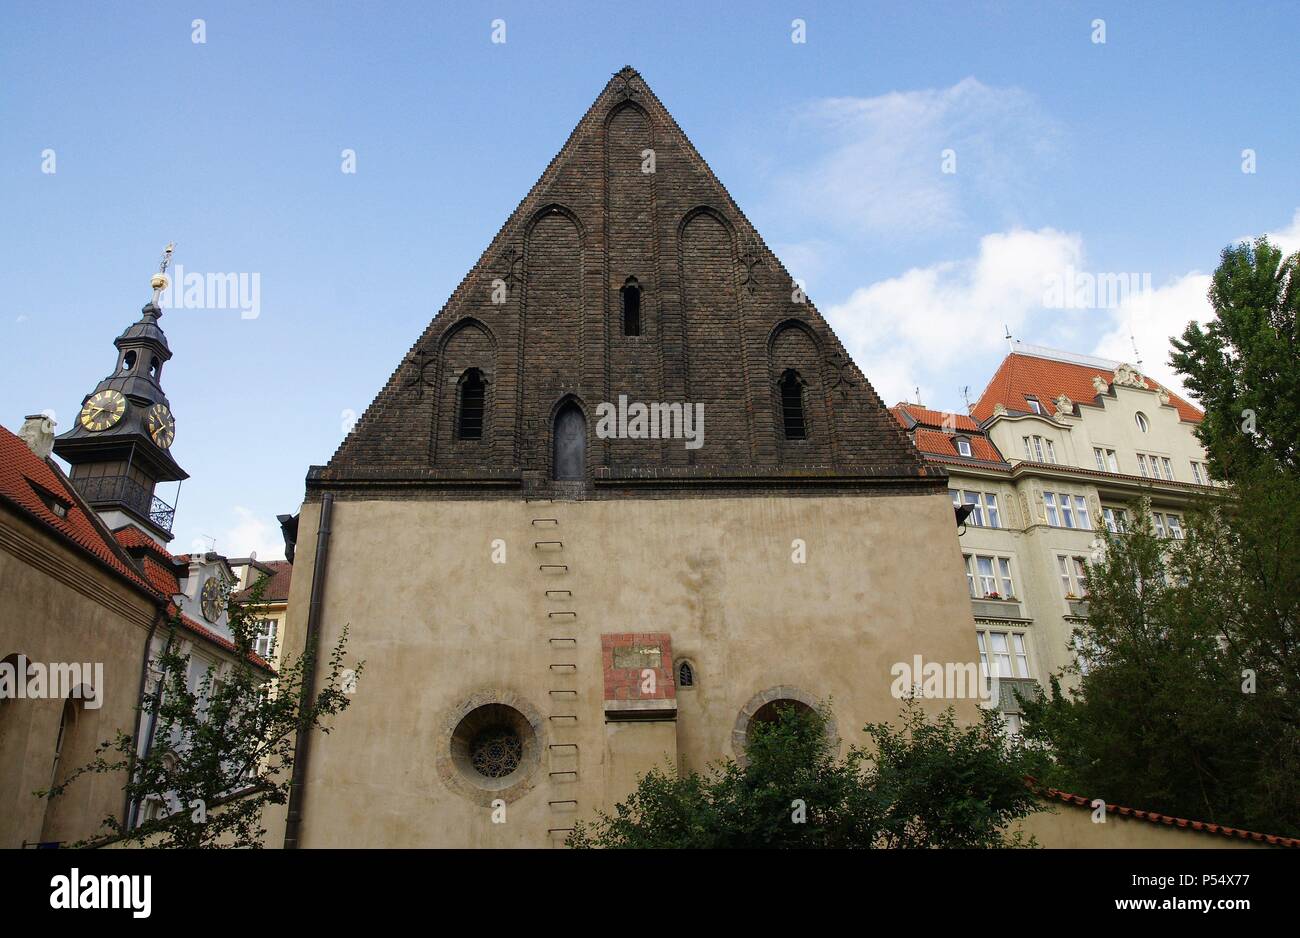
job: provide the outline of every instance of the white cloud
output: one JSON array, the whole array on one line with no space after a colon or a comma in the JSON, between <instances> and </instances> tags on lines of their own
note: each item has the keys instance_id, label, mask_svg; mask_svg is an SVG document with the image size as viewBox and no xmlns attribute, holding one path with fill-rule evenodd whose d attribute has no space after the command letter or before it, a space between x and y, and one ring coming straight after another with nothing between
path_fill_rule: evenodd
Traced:
<instances>
[{"instance_id":1,"label":"white cloud","mask_svg":"<svg viewBox=\"0 0 1300 938\"><path fill-rule=\"evenodd\" d=\"M1171 338L1180 337L1190 321L1207 322L1214 314L1207 295L1211 280L1210 275L1194 271L1182 276L1165 286L1132 296L1118 308L1109 312L1111 327L1096 344L1093 354L1122 361L1135 362L1134 342L1143 360L1142 371L1183 396L1187 396L1181 378L1168 364Z\"/></svg>"},{"instance_id":2,"label":"white cloud","mask_svg":"<svg viewBox=\"0 0 1300 938\"><path fill-rule=\"evenodd\" d=\"M965 202L984 199L995 212L1014 211L1028 192L1030 171L1043 163L1059 133L1054 122L1045 116L1032 96L1018 88L994 88L968 77L949 88L891 93L871 98L831 98L814 102L800 120L804 149L827 154L777 183L776 189L803 215L812 215L847 228L899 236L949 230L965 222ZM956 152L956 174L941 172L942 152L950 149Z\"/></svg>"},{"instance_id":3,"label":"white cloud","mask_svg":"<svg viewBox=\"0 0 1300 938\"><path fill-rule=\"evenodd\" d=\"M246 557L255 551L260 560L284 560L284 548L282 534L274 519L265 519L244 506L235 505L234 510L238 520L217 539L218 551L228 557Z\"/></svg>"},{"instance_id":4,"label":"white cloud","mask_svg":"<svg viewBox=\"0 0 1300 938\"><path fill-rule=\"evenodd\" d=\"M1080 236L1046 228L1035 231L1017 230L983 236L977 257L911 269L899 276L854 291L847 301L826 311L829 322L886 403L911 398L916 385L922 388L922 400L928 403L935 390L947 397L953 392L951 373L967 361L1003 349L1006 326L1021 336L1031 316L1042 309L1047 284L1065 268L1081 266L1084 253ZM971 389L977 395L982 386Z\"/></svg>"},{"instance_id":5,"label":"white cloud","mask_svg":"<svg viewBox=\"0 0 1300 938\"><path fill-rule=\"evenodd\" d=\"M1300 208L1297 208L1289 226L1275 232L1268 232L1267 236L1273 244L1277 245L1287 256L1300 250Z\"/></svg>"}]
</instances>

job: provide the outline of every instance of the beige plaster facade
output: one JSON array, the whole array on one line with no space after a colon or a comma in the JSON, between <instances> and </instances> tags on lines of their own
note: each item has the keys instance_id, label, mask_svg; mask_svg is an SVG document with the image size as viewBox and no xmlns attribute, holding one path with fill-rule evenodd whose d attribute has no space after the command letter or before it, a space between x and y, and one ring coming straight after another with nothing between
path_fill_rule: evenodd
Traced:
<instances>
[{"instance_id":1,"label":"beige plaster facade","mask_svg":"<svg viewBox=\"0 0 1300 938\"><path fill-rule=\"evenodd\" d=\"M19 654L37 663L102 663L101 707L89 708L82 701L61 699L0 699L0 848L19 848L25 843L81 840L98 831L105 815L122 816L124 805L122 775L85 775L62 797L49 802L31 794L90 761L97 743L114 737L115 731L133 732L143 652L157 609L156 603L40 527L0 503L0 659ZM60 748L60 722L65 722Z\"/></svg>"},{"instance_id":2,"label":"beige plaster facade","mask_svg":"<svg viewBox=\"0 0 1300 938\"><path fill-rule=\"evenodd\" d=\"M348 659L367 662L350 707L327 734L313 735L299 843L304 846L559 847L575 820L612 807L654 765L700 770L710 761L736 754L733 732L742 711L763 692L831 701L842 744L861 742L864 723L895 718L899 703L890 694L892 665L914 659L973 662L971 608L962 583L951 505L938 496L745 497L582 501L341 499L334 503L327 571L312 571L320 503L303 505L286 639L291 654L302 649L313 577L326 573L320 647L323 657L350 624ZM601 634L667 632L675 660L690 659L695 670L694 686L676 689L676 720L607 721L603 702ZM449 765L457 717L476 705L493 700L513 703L536 728L537 762L500 788ZM902 588L922 565L934 586L917 592ZM962 719L975 719L975 700L954 702ZM505 823L492 822L495 798L505 801ZM806 544L806 563L792 562L796 538ZM495 541L505 543L505 563L494 562Z\"/></svg>"}]
</instances>

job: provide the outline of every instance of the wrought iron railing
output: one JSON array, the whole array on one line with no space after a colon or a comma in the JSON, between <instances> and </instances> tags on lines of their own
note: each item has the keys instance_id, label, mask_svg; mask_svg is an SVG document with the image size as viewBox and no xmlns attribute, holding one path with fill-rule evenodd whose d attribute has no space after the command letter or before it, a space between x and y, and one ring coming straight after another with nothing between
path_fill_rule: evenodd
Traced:
<instances>
[{"instance_id":1,"label":"wrought iron railing","mask_svg":"<svg viewBox=\"0 0 1300 938\"><path fill-rule=\"evenodd\" d=\"M75 484L83 497L90 503L97 506L106 503L117 502L145 517L164 531L170 532L174 521L175 509L152 493L148 487L134 478L119 475L77 479Z\"/></svg>"}]
</instances>

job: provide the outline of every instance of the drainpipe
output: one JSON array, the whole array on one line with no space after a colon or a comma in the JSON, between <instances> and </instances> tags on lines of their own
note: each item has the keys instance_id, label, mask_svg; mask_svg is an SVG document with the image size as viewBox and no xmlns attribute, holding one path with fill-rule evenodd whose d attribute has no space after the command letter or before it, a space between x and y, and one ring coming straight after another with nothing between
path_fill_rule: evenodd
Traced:
<instances>
[{"instance_id":1,"label":"drainpipe","mask_svg":"<svg viewBox=\"0 0 1300 938\"><path fill-rule=\"evenodd\" d=\"M284 849L298 849L299 830L303 812L304 786L310 748L311 728L301 716L315 699L318 662L316 653L318 648L321 607L326 577L333 499L333 494L327 493L322 496L321 513L319 522L304 651L311 656L310 668L304 676L300 700L300 723L295 746L294 766L291 780L284 843Z\"/></svg>"},{"instance_id":2,"label":"drainpipe","mask_svg":"<svg viewBox=\"0 0 1300 938\"><path fill-rule=\"evenodd\" d=\"M139 683L136 699L143 706L151 646L159 625L166 618L166 600L159 607L147 636L142 657ZM123 824L128 831L134 826L135 805L127 790L124 797ZM139 739L137 735L128 766L128 779L133 778L137 756ZM153 721L156 716L150 721L149 741L152 742ZM143 710L141 710L141 720L137 722L137 734L140 730L140 724L143 720Z\"/></svg>"}]
</instances>

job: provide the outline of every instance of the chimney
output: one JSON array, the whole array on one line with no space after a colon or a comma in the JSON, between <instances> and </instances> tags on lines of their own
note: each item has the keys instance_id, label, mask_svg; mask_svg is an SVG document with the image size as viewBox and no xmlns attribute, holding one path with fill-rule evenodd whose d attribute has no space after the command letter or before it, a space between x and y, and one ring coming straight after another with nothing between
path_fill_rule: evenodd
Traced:
<instances>
[{"instance_id":1,"label":"chimney","mask_svg":"<svg viewBox=\"0 0 1300 938\"><path fill-rule=\"evenodd\" d=\"M40 459L47 459L52 451L54 440L54 429L57 424L52 418L44 414L34 414L26 417L18 435Z\"/></svg>"}]
</instances>

